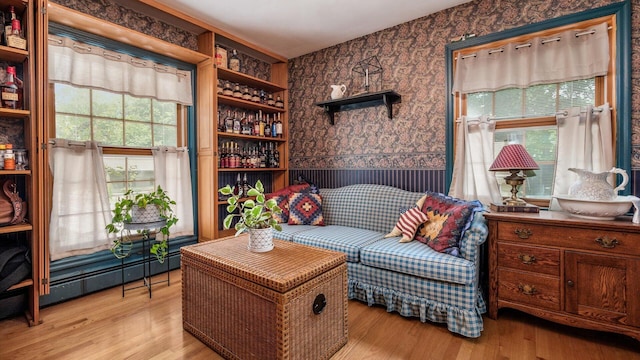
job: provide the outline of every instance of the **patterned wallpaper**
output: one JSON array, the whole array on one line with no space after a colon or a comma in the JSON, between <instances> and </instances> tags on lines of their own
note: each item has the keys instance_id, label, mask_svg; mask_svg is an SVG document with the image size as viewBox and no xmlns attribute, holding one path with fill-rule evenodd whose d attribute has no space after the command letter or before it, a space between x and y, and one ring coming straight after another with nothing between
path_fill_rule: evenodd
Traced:
<instances>
[{"instance_id":1,"label":"patterned wallpaper","mask_svg":"<svg viewBox=\"0 0 640 360\"><path fill-rule=\"evenodd\" d=\"M445 107L446 95L445 46L451 39L468 32L481 36L617 2L610 0L477 0L290 60L289 65L290 99L290 168L295 169L365 169L445 169ZM388 120L384 106L336 113L335 126L330 126L326 113L313 103L329 99L330 84L346 84L348 96L363 91L361 77L354 77L351 70L357 62L375 55L383 68L382 88L396 90L402 97L402 103L394 106L394 119ZM640 47L640 0L633 0L633 95L633 168L640 168L640 59L637 52ZM370 91L381 90L374 86Z\"/></svg>"}]
</instances>

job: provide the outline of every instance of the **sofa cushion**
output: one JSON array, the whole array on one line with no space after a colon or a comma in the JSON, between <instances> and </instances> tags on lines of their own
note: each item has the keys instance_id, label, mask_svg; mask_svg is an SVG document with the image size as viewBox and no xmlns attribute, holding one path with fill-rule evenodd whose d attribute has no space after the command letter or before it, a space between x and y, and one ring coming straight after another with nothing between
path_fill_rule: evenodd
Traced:
<instances>
[{"instance_id":1,"label":"sofa cushion","mask_svg":"<svg viewBox=\"0 0 640 360\"><path fill-rule=\"evenodd\" d=\"M421 211L421 209L417 207L412 207L402 212L398 221L392 231L385 236L384 238L402 236L399 242L409 242L413 240L417 230L424 223L429 220L427 215Z\"/></svg>"},{"instance_id":2,"label":"sofa cushion","mask_svg":"<svg viewBox=\"0 0 640 360\"><path fill-rule=\"evenodd\" d=\"M322 200L321 195L309 193L293 193L289 195L289 215L288 224L293 225L317 225L324 226L322 208Z\"/></svg>"},{"instance_id":3,"label":"sofa cushion","mask_svg":"<svg viewBox=\"0 0 640 360\"><path fill-rule=\"evenodd\" d=\"M436 251L445 253L456 256L460 256L459 242L463 234L469 227L475 211L484 209L479 201L466 201L447 196L439 193L427 192L427 196L422 207L422 212L428 215L429 221L423 224L418 230L416 236L416 240L425 243Z\"/></svg>"},{"instance_id":4,"label":"sofa cushion","mask_svg":"<svg viewBox=\"0 0 640 360\"><path fill-rule=\"evenodd\" d=\"M286 222L281 225L282 230L279 231L274 229L273 234L274 238L288 241L292 241L294 236L299 233L302 232L317 228L316 226L310 225L288 225Z\"/></svg>"},{"instance_id":5,"label":"sofa cushion","mask_svg":"<svg viewBox=\"0 0 640 360\"><path fill-rule=\"evenodd\" d=\"M331 225L332 226L316 227L310 230L297 233L293 236L293 242L342 252L346 254L348 262L356 262L360 261L360 249L365 246L379 240L383 239L384 233L350 227Z\"/></svg>"},{"instance_id":6,"label":"sofa cushion","mask_svg":"<svg viewBox=\"0 0 640 360\"><path fill-rule=\"evenodd\" d=\"M475 264L467 260L438 252L419 242L400 243L394 238L388 238L364 246L360 251L360 260L362 264L374 267L421 277L460 284L474 284L476 277Z\"/></svg>"}]
</instances>

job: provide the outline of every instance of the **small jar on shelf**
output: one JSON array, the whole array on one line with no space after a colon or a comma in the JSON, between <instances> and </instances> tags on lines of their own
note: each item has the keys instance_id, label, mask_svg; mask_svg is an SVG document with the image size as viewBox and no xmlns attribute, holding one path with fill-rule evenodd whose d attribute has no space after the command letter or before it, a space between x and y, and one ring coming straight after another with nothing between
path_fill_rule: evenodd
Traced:
<instances>
[{"instance_id":1,"label":"small jar on shelf","mask_svg":"<svg viewBox=\"0 0 640 360\"><path fill-rule=\"evenodd\" d=\"M240 86L241 85L237 83L234 85L234 89L232 95L235 98L242 98L242 92Z\"/></svg>"}]
</instances>

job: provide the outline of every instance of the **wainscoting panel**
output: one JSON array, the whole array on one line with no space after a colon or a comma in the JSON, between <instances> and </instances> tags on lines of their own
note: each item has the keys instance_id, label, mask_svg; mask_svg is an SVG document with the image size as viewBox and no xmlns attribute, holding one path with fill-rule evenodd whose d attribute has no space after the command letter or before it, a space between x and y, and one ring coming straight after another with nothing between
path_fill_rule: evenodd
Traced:
<instances>
[{"instance_id":1,"label":"wainscoting panel","mask_svg":"<svg viewBox=\"0 0 640 360\"><path fill-rule=\"evenodd\" d=\"M290 175L289 177L292 182L297 179L301 175L309 181L314 183L320 188L335 188L353 184L382 184L416 192L432 191L445 193L449 190L445 188L445 170L409 169L290 169Z\"/></svg>"}]
</instances>

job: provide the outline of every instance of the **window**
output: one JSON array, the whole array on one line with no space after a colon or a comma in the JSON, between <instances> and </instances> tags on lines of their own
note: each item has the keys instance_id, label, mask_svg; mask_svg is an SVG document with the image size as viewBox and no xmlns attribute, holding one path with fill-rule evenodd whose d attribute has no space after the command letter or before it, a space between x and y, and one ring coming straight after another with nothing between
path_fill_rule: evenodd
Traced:
<instances>
[{"instance_id":1,"label":"window","mask_svg":"<svg viewBox=\"0 0 640 360\"><path fill-rule=\"evenodd\" d=\"M447 127L447 180L452 180L456 131L456 120L463 116L473 117L486 116L495 121L494 146L494 158L504 145L510 142L516 142L524 145L540 166L525 183L520 192L530 202L545 206L549 204L554 185L558 178L554 175L558 139L556 113L569 108L589 105L598 106L609 103L612 109L611 115L613 132L615 166L630 169L629 153L621 154L620 147L628 136L624 130L630 128L629 107L624 99L630 99L621 86L628 74L622 72L630 67L626 64L629 51L619 39L629 35L629 27L620 17L619 9L606 9L602 8L568 16L552 23L557 27L552 28L545 24L535 24L493 35L468 41L470 45L465 46L464 42L447 44L447 70L451 80L447 85L453 95L448 98ZM461 91L455 81L457 61L482 53L501 52L511 44L510 50L542 38L543 43L559 34L571 31L576 34L604 23L609 28L602 33L609 39L609 47L601 47L610 59L608 70L594 77L564 82L536 84L528 87L501 87L495 91ZM503 196L510 196L510 187L501 186ZM497 173L496 178L503 183L504 174Z\"/></svg>"},{"instance_id":2,"label":"window","mask_svg":"<svg viewBox=\"0 0 640 360\"><path fill-rule=\"evenodd\" d=\"M164 102L153 99L136 97L106 91L75 87L71 85L56 83L54 87L55 107L55 137L78 141L96 141L105 146L104 163L109 196L112 204L129 189L140 192L153 190L155 182L153 160L149 149L154 146L182 146L177 142L180 126L179 105L174 102Z\"/></svg>"},{"instance_id":3,"label":"window","mask_svg":"<svg viewBox=\"0 0 640 360\"><path fill-rule=\"evenodd\" d=\"M494 138L494 158L498 154L504 145L515 142L524 145L527 150L538 164L541 169L528 172L528 179L520 190L520 194L532 201L551 198L552 193L557 145L556 113L573 106L595 105L596 91L596 78L552 84L538 85L523 89L512 88L493 92L481 92L466 94L466 111L468 116L473 117L485 115L489 116L497 121L496 130ZM505 172L496 172L496 177L500 186L501 194L505 197L510 196L511 186L504 183L504 177L509 174Z\"/></svg>"}]
</instances>

